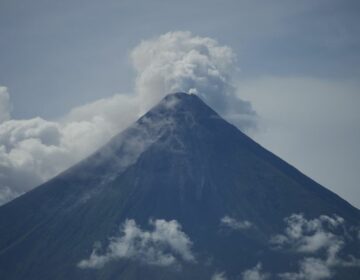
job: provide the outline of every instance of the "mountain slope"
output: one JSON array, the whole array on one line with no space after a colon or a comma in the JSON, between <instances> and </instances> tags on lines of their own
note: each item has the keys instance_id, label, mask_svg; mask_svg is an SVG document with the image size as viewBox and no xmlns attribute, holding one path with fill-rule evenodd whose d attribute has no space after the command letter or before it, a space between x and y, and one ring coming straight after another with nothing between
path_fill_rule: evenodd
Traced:
<instances>
[{"instance_id":1,"label":"mountain slope","mask_svg":"<svg viewBox=\"0 0 360 280\"><path fill-rule=\"evenodd\" d=\"M116 136L105 146L85 160L37 188L0 208L0 279L209 279L217 271L226 271L230 277L239 277L242 271L262 262L265 269L274 274L297 269L296 265L304 256L281 250L274 250L270 244L271 237L284 231L284 218L300 212L308 219L315 219L323 215L331 216L335 214L342 217L350 229L358 229L360 218L360 211L257 144L236 128L224 120L196 96L182 93L169 95L128 129ZM155 265L144 262L135 257L117 257L96 269L79 267L79 261L89 259L95 242L102 242L102 255L106 254L106 248L111 242L110 237L122 236L119 227L128 219L133 219L143 231L150 232L154 225L149 224L149 220L175 220L182 226L181 230L192 242L193 261L179 258L176 266ZM224 227L220 222L224 217L249 222L251 227L239 230ZM342 279L355 279L360 273L356 264L346 268L340 267ZM356 255L360 251L359 243L354 235L342 252L347 255ZM168 255L171 248L165 245L164 254ZM148 248L141 254L148 256ZM319 257L325 252L319 251Z\"/></svg>"}]
</instances>

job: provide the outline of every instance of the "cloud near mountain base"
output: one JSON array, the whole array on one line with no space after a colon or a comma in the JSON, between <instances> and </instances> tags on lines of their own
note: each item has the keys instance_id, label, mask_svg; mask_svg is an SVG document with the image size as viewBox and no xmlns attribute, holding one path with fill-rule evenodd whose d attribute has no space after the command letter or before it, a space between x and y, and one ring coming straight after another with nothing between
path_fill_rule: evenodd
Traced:
<instances>
[{"instance_id":1,"label":"cloud near mountain base","mask_svg":"<svg viewBox=\"0 0 360 280\"><path fill-rule=\"evenodd\" d=\"M187 262L195 262L195 258L191 250L192 243L188 236L183 232L180 224L176 220L168 221L160 219L148 222L154 229L149 231L143 230L136 224L135 220L130 219L125 221L120 229L121 237L110 237L110 241L104 254L98 253L98 247L95 247L89 258L83 260L78 263L78 267L83 269L90 268L97 269L102 268L107 262L123 259L129 259L141 262L148 265L163 266L168 266L179 265L182 261Z\"/></svg>"}]
</instances>

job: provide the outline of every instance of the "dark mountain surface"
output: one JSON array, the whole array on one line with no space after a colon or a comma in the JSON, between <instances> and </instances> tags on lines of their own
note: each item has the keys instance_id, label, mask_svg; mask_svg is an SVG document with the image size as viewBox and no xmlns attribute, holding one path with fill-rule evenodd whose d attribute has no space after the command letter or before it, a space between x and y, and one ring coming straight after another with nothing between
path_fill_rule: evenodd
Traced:
<instances>
[{"instance_id":1,"label":"dark mountain surface","mask_svg":"<svg viewBox=\"0 0 360 280\"><path fill-rule=\"evenodd\" d=\"M331 279L360 279L360 266L356 263L360 250L360 211L330 191L315 182L282 160L263 148L217 114L195 95L177 93L169 95L128 129L113 138L108 144L86 159L49 181L7 204L0 207L0 280L25 279L29 280L56 279L209 279L217 272L225 271L228 279L241 279L242 272L261 262L264 271L268 272L270 278L279 279L279 273L299 271L299 262L309 256L323 260L327 259L326 245L322 245L324 250L295 250L274 248L271 241L276 234L283 234L286 226L284 218L301 212L306 219L317 219L322 215L344 218L341 228L333 226L331 234L324 237L341 236L342 251L336 256L349 262L326 262L332 272ZM106 246L115 240L109 238L123 236L119 229L127 219L133 219L141 230L149 232L153 230L150 220L176 220L181 226L181 230L191 240L193 259L178 258L177 265L160 265L144 261L144 252L141 261L135 256L114 258L97 268L79 267L79 262L90 258L94 245L101 242L102 246L98 254L106 254ZM161 246L159 239L151 247ZM171 248L162 246L167 254Z\"/></svg>"}]
</instances>

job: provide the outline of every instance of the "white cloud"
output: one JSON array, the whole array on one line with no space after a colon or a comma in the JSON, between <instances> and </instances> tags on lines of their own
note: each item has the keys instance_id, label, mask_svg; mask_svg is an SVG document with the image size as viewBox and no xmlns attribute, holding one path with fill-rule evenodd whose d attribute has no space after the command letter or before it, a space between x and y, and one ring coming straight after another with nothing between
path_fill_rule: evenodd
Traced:
<instances>
[{"instance_id":1,"label":"white cloud","mask_svg":"<svg viewBox=\"0 0 360 280\"><path fill-rule=\"evenodd\" d=\"M281 279L294 280L314 280L329 279L333 274L326 262L320 259L314 258L305 258L304 260L300 262L300 265L299 272L295 273L283 273L279 275Z\"/></svg>"},{"instance_id":2,"label":"white cloud","mask_svg":"<svg viewBox=\"0 0 360 280\"><path fill-rule=\"evenodd\" d=\"M135 102L130 101L130 97L123 95L115 95L110 98L97 101L74 109L60 121L47 121L41 118L36 118L24 120L10 120L0 123L0 204L4 203L27 191L54 176L88 155L105 143L116 133L131 123L137 116L138 111Z\"/></svg>"},{"instance_id":3,"label":"white cloud","mask_svg":"<svg viewBox=\"0 0 360 280\"><path fill-rule=\"evenodd\" d=\"M224 216L221 220L221 224L235 230L243 230L251 228L253 226L252 223L246 220L243 221L237 220L228 216Z\"/></svg>"},{"instance_id":4,"label":"white cloud","mask_svg":"<svg viewBox=\"0 0 360 280\"><path fill-rule=\"evenodd\" d=\"M256 266L251 269L247 270L242 273L242 279L245 280L265 280L269 278L269 274L262 271L262 264L260 263L259 262Z\"/></svg>"},{"instance_id":5,"label":"white cloud","mask_svg":"<svg viewBox=\"0 0 360 280\"><path fill-rule=\"evenodd\" d=\"M309 255L299 262L299 268L298 272L289 272L278 274L282 279L297 280L313 280L328 279L333 276L336 267L360 266L360 260L350 255L343 258L338 255L346 244L348 232L345 228L345 220L337 215L332 216L322 215L317 218L306 220L302 214L294 214L285 219L286 226L284 234L275 235L269 241L279 249L289 249L297 253ZM324 252L325 258L316 257L320 252Z\"/></svg>"},{"instance_id":6,"label":"white cloud","mask_svg":"<svg viewBox=\"0 0 360 280\"><path fill-rule=\"evenodd\" d=\"M341 247L343 242L340 236L338 236L327 229L334 229L341 226L344 222L344 219L338 216L331 217L324 215L322 215L318 218L310 220L305 219L302 214L294 214L285 219L286 227L284 234L272 236L271 243L279 247L290 246L297 252L310 253L317 252L322 249L330 251L335 248Z\"/></svg>"},{"instance_id":7,"label":"white cloud","mask_svg":"<svg viewBox=\"0 0 360 280\"><path fill-rule=\"evenodd\" d=\"M299 261L299 266L298 271L280 273L276 275L279 279L294 280L313 280L330 279L336 272L335 267L360 267L360 260L351 255L344 256L344 254L340 254L348 241L352 241L357 238L358 231L357 227L347 228L345 221L342 217L335 215L331 216L321 215L317 218L311 219L307 219L301 214L294 214L284 219L286 226L283 233L271 236L270 243L275 250L287 250L302 255L306 256ZM263 272L261 263L258 263L254 268L247 270L242 273L242 279L247 280L269 279L272 274ZM236 230L240 230L247 229L253 225L247 221L240 221L226 216L221 219L221 224Z\"/></svg>"},{"instance_id":8,"label":"white cloud","mask_svg":"<svg viewBox=\"0 0 360 280\"><path fill-rule=\"evenodd\" d=\"M125 221L121 228L121 237L110 237L110 242L104 254L98 254L99 247L96 246L88 259L83 260L78 263L78 267L83 268L101 268L108 262L119 259L132 259L150 265L163 266L178 265L180 261L191 262L195 262L195 258L191 250L192 243L188 236L183 232L180 224L176 220L167 221L160 219L149 222L153 229L152 231L143 230L138 226L134 220L130 219Z\"/></svg>"}]
</instances>

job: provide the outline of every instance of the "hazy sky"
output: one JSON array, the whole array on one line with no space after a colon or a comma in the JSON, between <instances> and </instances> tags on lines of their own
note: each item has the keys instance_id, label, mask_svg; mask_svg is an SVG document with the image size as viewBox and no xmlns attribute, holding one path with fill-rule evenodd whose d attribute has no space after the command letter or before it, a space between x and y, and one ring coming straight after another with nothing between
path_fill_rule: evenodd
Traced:
<instances>
[{"instance_id":1,"label":"hazy sky","mask_svg":"<svg viewBox=\"0 0 360 280\"><path fill-rule=\"evenodd\" d=\"M237 55L236 94L243 99L250 101L258 116L258 129L247 132L263 145L323 185L334 191L360 208L360 150L357 145L360 141L360 35L360 1L311 0L307 1L290 0L276 1L241 0L173 1L98 1L92 0L82 1L70 0L56 1L34 0L30 1L0 0L0 86L6 87L10 97L12 119L32 119L38 116L49 121L62 119L74 108L104 98L111 98L115 93L130 94L134 91L135 73L130 58L130 52L143 40L151 39L170 31L189 30L192 34L215 39L219 44L231 47Z\"/></svg>"}]
</instances>

